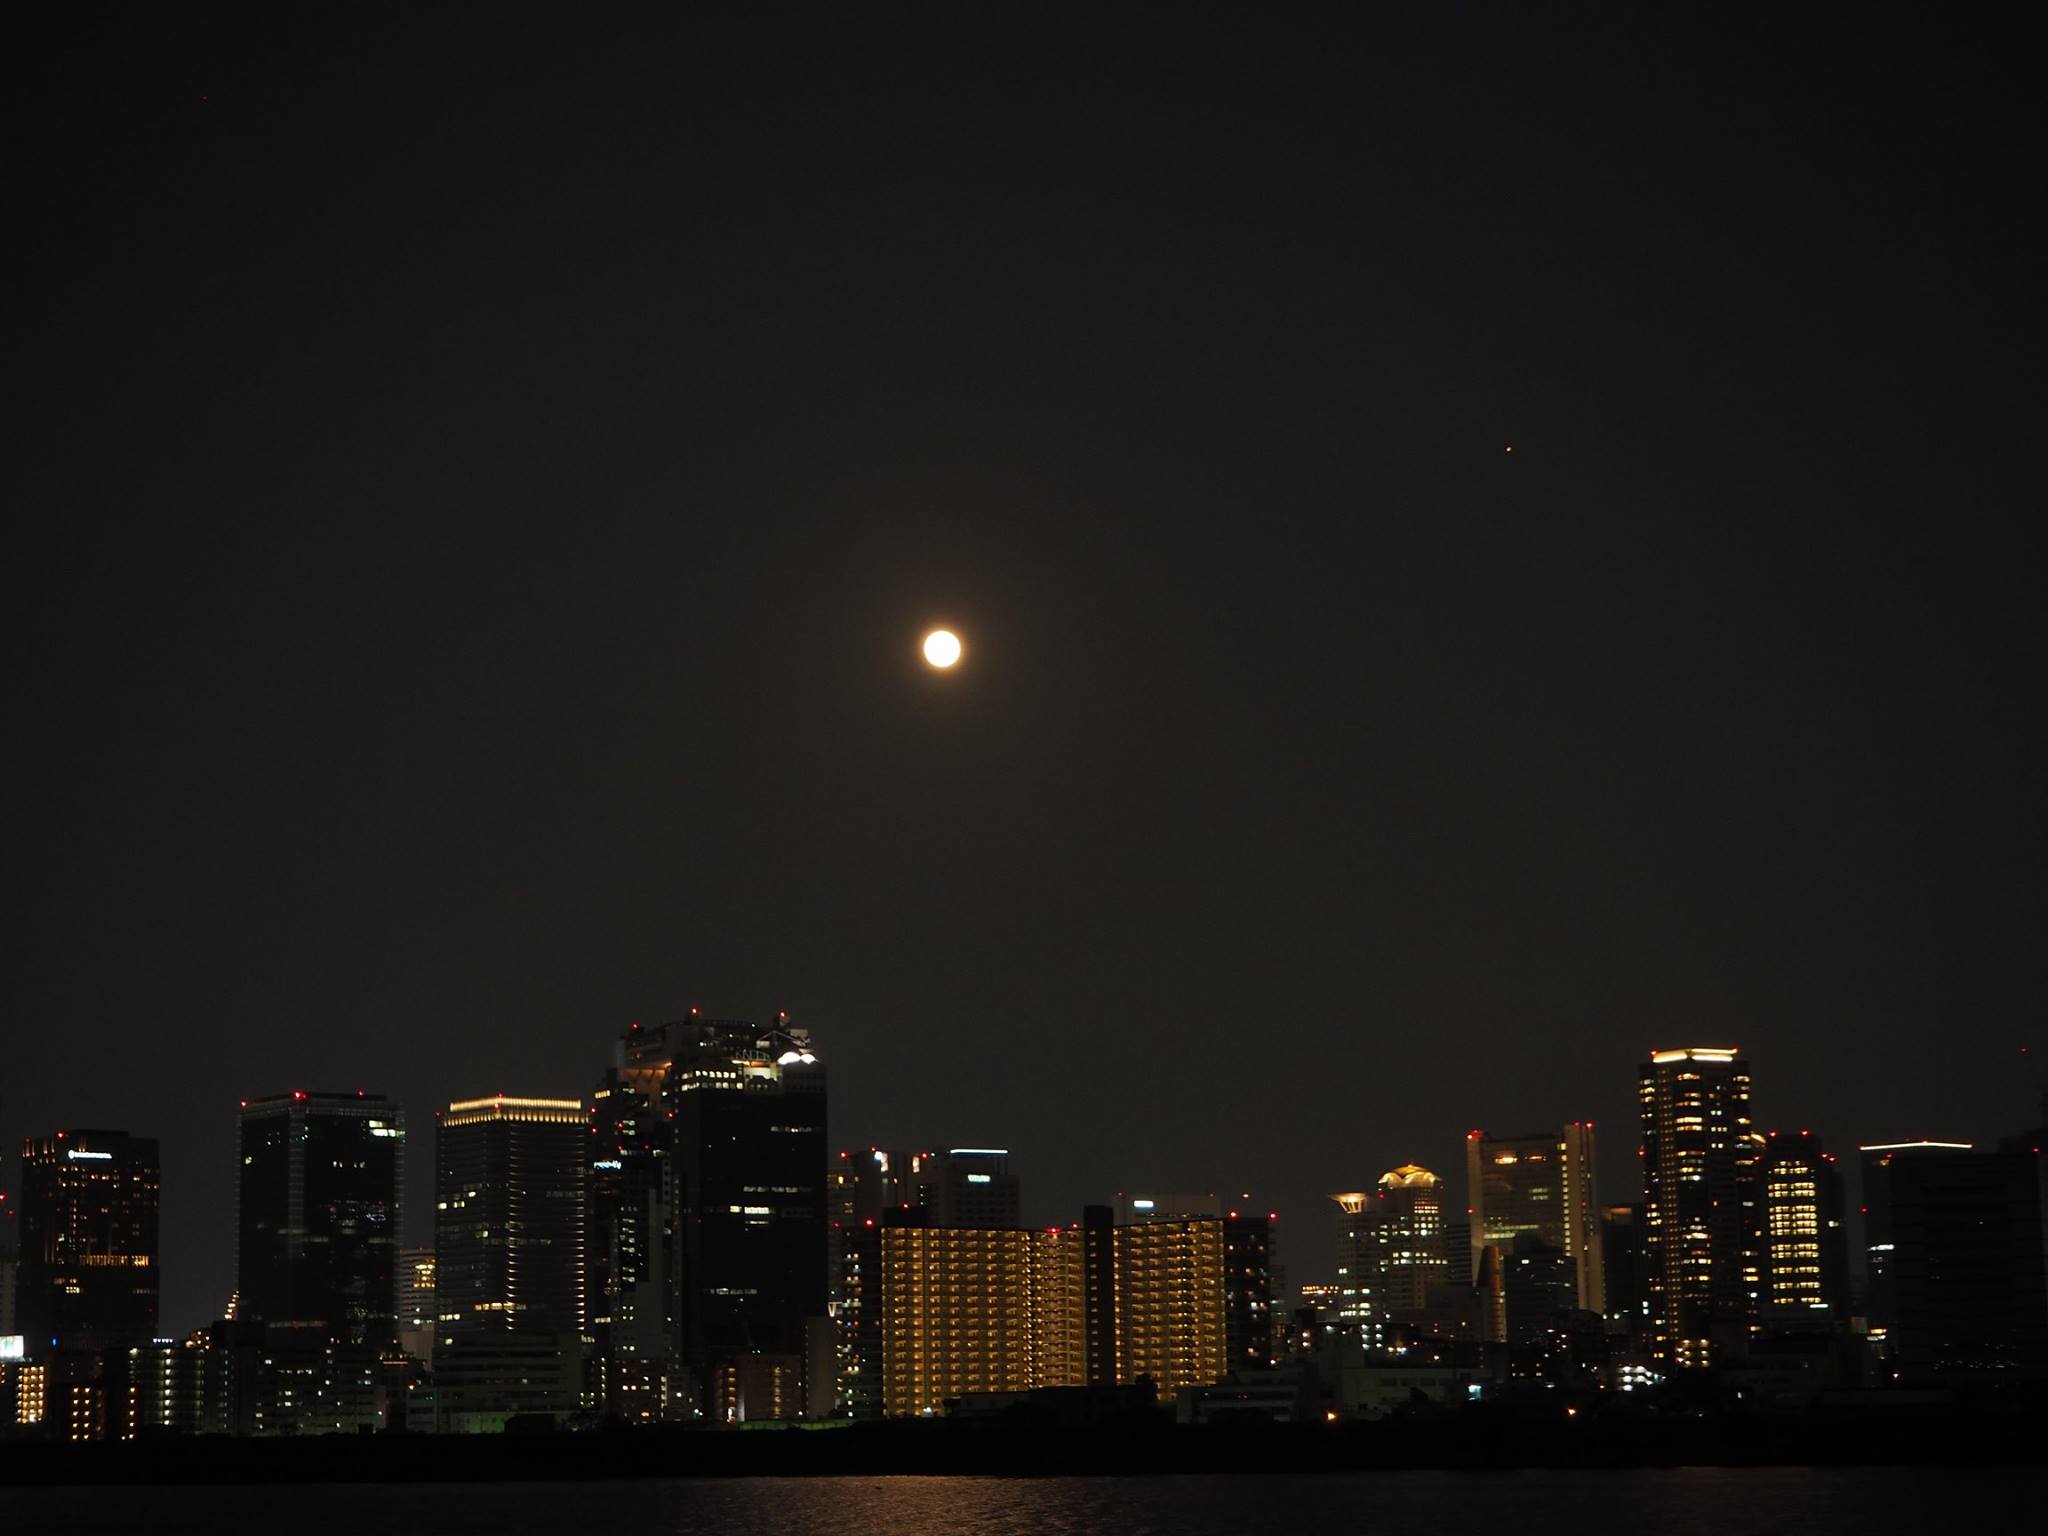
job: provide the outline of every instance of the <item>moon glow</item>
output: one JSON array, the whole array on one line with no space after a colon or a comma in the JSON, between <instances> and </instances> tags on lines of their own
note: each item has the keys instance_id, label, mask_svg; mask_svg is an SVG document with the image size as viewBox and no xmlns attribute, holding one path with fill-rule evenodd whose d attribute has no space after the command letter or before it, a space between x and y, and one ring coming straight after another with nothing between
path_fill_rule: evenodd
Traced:
<instances>
[{"instance_id":1,"label":"moon glow","mask_svg":"<svg viewBox=\"0 0 2048 1536\"><path fill-rule=\"evenodd\" d=\"M947 629L937 629L926 635L923 642L923 654L929 665L939 669L949 669L958 662L962 653L962 646L958 637Z\"/></svg>"}]
</instances>

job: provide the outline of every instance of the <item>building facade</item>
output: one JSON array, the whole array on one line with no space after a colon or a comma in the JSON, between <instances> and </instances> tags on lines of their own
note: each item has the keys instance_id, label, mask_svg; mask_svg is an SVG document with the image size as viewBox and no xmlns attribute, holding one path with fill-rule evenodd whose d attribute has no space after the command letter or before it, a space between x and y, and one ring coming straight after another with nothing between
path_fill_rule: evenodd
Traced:
<instances>
[{"instance_id":1,"label":"building facade","mask_svg":"<svg viewBox=\"0 0 2048 1536\"><path fill-rule=\"evenodd\" d=\"M1772 1132L1766 1136L1761 1168L1764 1202L1763 1320L1767 1327L1782 1329L1831 1328L1846 1322L1850 1308L1843 1181L1834 1161L1811 1131L1793 1133Z\"/></svg>"}]
</instances>

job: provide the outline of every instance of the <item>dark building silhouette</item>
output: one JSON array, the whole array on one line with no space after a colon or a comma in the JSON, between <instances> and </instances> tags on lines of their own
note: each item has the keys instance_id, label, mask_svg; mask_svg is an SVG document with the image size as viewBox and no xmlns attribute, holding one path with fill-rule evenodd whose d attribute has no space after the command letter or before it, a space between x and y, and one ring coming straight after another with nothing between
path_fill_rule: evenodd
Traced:
<instances>
[{"instance_id":1,"label":"dark building silhouette","mask_svg":"<svg viewBox=\"0 0 2048 1536\"><path fill-rule=\"evenodd\" d=\"M160 1282L159 1219L160 1178L157 1141L120 1131L63 1130L25 1143L21 1173L20 1249L16 1317L28 1360L41 1360L60 1352L100 1352L148 1343L157 1325Z\"/></svg>"},{"instance_id":2,"label":"dark building silhouette","mask_svg":"<svg viewBox=\"0 0 2048 1536\"><path fill-rule=\"evenodd\" d=\"M1650 1314L1650 1301L1646 1276L1641 1203L1603 1207L1602 1217L1602 1243L1607 1319L1630 1334L1645 1332Z\"/></svg>"},{"instance_id":3,"label":"dark building silhouette","mask_svg":"<svg viewBox=\"0 0 2048 1536\"><path fill-rule=\"evenodd\" d=\"M584 1377L581 1340L585 1321L586 1199L590 1135L589 1118L580 1100L499 1096L450 1104L437 1128L434 1375L438 1427L459 1432L501 1428L513 1418L541 1415L560 1421L581 1409Z\"/></svg>"},{"instance_id":4,"label":"dark building silhouette","mask_svg":"<svg viewBox=\"0 0 2048 1536\"><path fill-rule=\"evenodd\" d=\"M1007 1149L956 1148L928 1156L925 1167L931 1193L927 1201L936 1226L959 1228L1011 1228L1021 1225L1021 1185L1018 1176L1009 1169Z\"/></svg>"},{"instance_id":5,"label":"dark building silhouette","mask_svg":"<svg viewBox=\"0 0 2048 1536\"><path fill-rule=\"evenodd\" d=\"M1491 1244L1499 1250L1505 1339L1512 1345L1536 1344L1552 1332L1560 1330L1576 1307L1578 1290L1574 1257L1536 1232L1517 1233L1510 1244Z\"/></svg>"},{"instance_id":6,"label":"dark building silhouette","mask_svg":"<svg viewBox=\"0 0 2048 1536\"><path fill-rule=\"evenodd\" d=\"M397 1262L405 1138L402 1110L380 1095L296 1091L241 1104L237 1273L240 1317L261 1323L274 1343L312 1348L330 1342L374 1352L392 1347L397 1333Z\"/></svg>"},{"instance_id":7,"label":"dark building silhouette","mask_svg":"<svg viewBox=\"0 0 2048 1536\"><path fill-rule=\"evenodd\" d=\"M1850 1309L1843 1181L1833 1157L1825 1153L1817 1136L1804 1131L1768 1133L1761 1165L1764 1219L1762 1318L1766 1326L1778 1330L1828 1329L1845 1322Z\"/></svg>"},{"instance_id":8,"label":"dark building silhouette","mask_svg":"<svg viewBox=\"0 0 2048 1536\"><path fill-rule=\"evenodd\" d=\"M683 1019L626 1034L620 1081L668 1126L666 1206L672 1243L669 1259L672 1357L688 1371L701 1404L717 1380L748 1381L760 1370L719 1372L719 1366L749 1355L806 1360L812 1321L828 1316L827 1106L826 1073L807 1032L780 1016L773 1025L702 1018L695 1010ZM783 1402L802 1401L804 1392L777 1392Z\"/></svg>"},{"instance_id":9,"label":"dark building silhouette","mask_svg":"<svg viewBox=\"0 0 2048 1536\"><path fill-rule=\"evenodd\" d=\"M1753 1129L1749 1065L1729 1048L1659 1049L1638 1071L1645 1192L1643 1225L1647 1283L1651 1304L1653 1352L1662 1363L1678 1369L1701 1368L1745 1347L1757 1314L1761 1291L1762 1199L1759 1176L1762 1138Z\"/></svg>"},{"instance_id":10,"label":"dark building silhouette","mask_svg":"<svg viewBox=\"0 0 2048 1536\"><path fill-rule=\"evenodd\" d=\"M578 1335L584 1326L585 1214L588 1119L581 1100L498 1096L450 1104L437 1127L435 1279L437 1338L515 1333Z\"/></svg>"},{"instance_id":11,"label":"dark building silhouette","mask_svg":"<svg viewBox=\"0 0 2048 1536\"><path fill-rule=\"evenodd\" d=\"M1865 1228L1871 1259L1870 1331L1896 1380L1908 1384L2040 1378L2048 1372L2048 1249L2044 1249L2042 1156L2032 1138L2014 1138L1993 1152L1958 1143L1923 1142L1862 1147Z\"/></svg>"},{"instance_id":12,"label":"dark building silhouette","mask_svg":"<svg viewBox=\"0 0 2048 1536\"><path fill-rule=\"evenodd\" d=\"M1230 1370L1272 1365L1274 1352L1272 1237L1269 1216L1231 1210L1223 1222L1224 1293L1227 1359Z\"/></svg>"}]
</instances>

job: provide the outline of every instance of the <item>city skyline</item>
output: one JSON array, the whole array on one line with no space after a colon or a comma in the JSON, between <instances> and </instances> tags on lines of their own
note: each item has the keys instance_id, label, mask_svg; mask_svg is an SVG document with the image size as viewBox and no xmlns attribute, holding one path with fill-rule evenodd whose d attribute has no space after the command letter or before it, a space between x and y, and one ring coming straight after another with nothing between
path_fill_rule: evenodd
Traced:
<instances>
[{"instance_id":1,"label":"city skyline","mask_svg":"<svg viewBox=\"0 0 2048 1536\"><path fill-rule=\"evenodd\" d=\"M1296 1281L1328 1277L1329 1198L1414 1163L1456 1183L1465 1134L1595 1124L1602 1201L1635 1193L1635 1067L1651 1050L1734 1044L1756 1065L1756 1128L1813 1132L1857 1183L1855 1147L1923 1138L1990 1144L2038 1116L2040 802L2024 723L2036 713L2039 296L2035 86L2016 21L1925 6L1910 17L1433 1L1333 9L952 7L925 12L503 9L222 4L110 17L95 7L28 8L17 26L12 445L19 806L8 865L26 898L9 977L0 1154L59 1125L121 1127L161 1147L162 1328L208 1322L234 1285L237 1101L292 1091L384 1094L423 1149L432 1110L494 1092L588 1100L613 1040L635 1020L788 1014L815 1033L833 1073L829 1147L1010 1147L1031 1220L1063 1221L1120 1189L1254 1191ZM427 1242L422 1154L408 1164L400 1246ZM941 627L961 646L943 669L920 646Z\"/></svg>"},{"instance_id":2,"label":"city skyline","mask_svg":"<svg viewBox=\"0 0 2048 1536\"><path fill-rule=\"evenodd\" d=\"M1201 1182L1168 1176L1152 1181L1127 1181L1113 1190L1105 1185L1116 1176L1105 1175L1086 1187L1079 1199L1067 1200L1043 1192L1034 1176L1033 1148L948 1148L942 1141L926 1154L933 1167L923 1174L910 1173L904 1191L926 1190L936 1217L946 1197L938 1193L954 1176L946 1166L954 1158L980 1159L989 1168L1003 1168L1014 1156L1018 1166L1004 1175L1010 1186L1002 1209L1017 1209L1019 1224L1027 1228L1063 1224L1085 1205L1115 1203L1121 1220L1148 1219L1152 1201L1137 1202L1145 1209L1133 1215L1131 1194L1195 1188ZM1457 1153L1430 1161L1401 1156L1363 1179L1365 1205L1377 1208L1370 1191L1406 1173L1429 1173L1442 1183L1446 1228L1474 1223L1474 1237L1462 1251L1471 1255L1477 1251L1477 1222L1471 1207L1453 1208L1451 1199L1469 1197L1471 1172L1480 1149L1497 1144L1515 1148L1532 1139L1527 1135L1466 1131L1449 1137ZM327 1103L349 1123L371 1125L370 1136L396 1136L402 1139L384 1144L393 1149L400 1169L405 1164L405 1106L385 1095L359 1090L345 1092L293 1089L238 1103L245 1152L252 1114L304 1112ZM1339 1263L1326 1236L1330 1202L1344 1197L1326 1191L1292 1222L1276 1221L1273 1242L1279 1258L1296 1284L1325 1284L1336 1278ZM434 1189L442 1111L437 1108L426 1129L433 1139L409 1154L419 1160L411 1175L411 1193L398 1198L401 1229L381 1239L394 1266L400 1248L421 1243L432 1252L436 1227ZM1627 1130L1606 1140L1601 1166L1618 1165L1614 1176L1602 1171L1594 1200L1596 1208L1642 1200L1646 1192L1640 1181L1627 1178L1642 1169L1642 1131L1629 1121L1616 1121ZM552 1105L565 1110L573 1103L594 1128L599 1124L599 1101L589 1092L552 1099L502 1090L465 1102L443 1103L456 1110L492 1112L506 1103ZM226 1299L237 1296L235 1255L246 1242L209 1255L209 1269L225 1264L229 1285L209 1312L201 1298L197 1312L188 1317L164 1316L159 1334L179 1338L222 1315ZM2048 1096L2018 1080L2020 1094L2030 1100L2002 1122L1993 1121L1968 1128L1979 1146L1991 1146L2048 1112ZM1864 1275L1865 1255L1856 1213L1860 1182L1857 1160L1834 1173L1848 1191L1848 1270L1860 1279ZM1197 1198L1216 1202L1219 1215L1223 1206L1241 1203L1276 1207L1271 1214L1279 1218L1278 1202L1253 1189L1239 1189L1245 1180L1224 1180L1208 1188ZM1665 1047L1644 1052L1636 1066L1639 1076L1660 1061L1702 1052L1717 1060L1749 1055L1723 1047ZM724 1024L694 1006L666 1025L684 1030ZM1565 1156L1565 1138L1592 1139L1595 1123L1585 1119L1567 1125L1556 1141L1561 1158ZM97 1134L144 1138L155 1158L160 1140L145 1128L122 1128ZM15 1181L24 1162L19 1154L12 1149L0 1162L0 1180ZM1894 1144L1884 1140L1870 1141L1851 1130L1839 1144L1855 1149ZM164 1259L154 1279L159 1284L170 1278L169 1294L177 1294L174 1260ZM1916 1135L1897 1139L1901 1145L1972 1145ZM1782 1134L1784 1128L1758 1117L1759 1159L1764 1139ZM844 1158L854 1152L834 1130L828 1142L834 1158ZM179 1244L176 1231L166 1223L165 1252L173 1252L192 1243L190 1234ZM40 1134L80 1133L84 1122L73 1121ZM628 1042L642 1037L642 1025L635 1022L622 1035ZM789 1024L789 1014L778 1009L768 1030ZM1819 1140L1812 1131L1803 1128L1792 1134L1795 1139ZM829 1044L819 1045L820 1061L831 1061ZM1561 1197L1568 1177L1560 1169L1556 1184ZM375 1129L385 1124L378 1115L390 1115L394 1130ZM230 1209L247 1209L246 1197L230 1203ZM1016 1186L1020 1183L1027 1192L1020 1207ZM651 1044L658 1036L660 1026L644 1035ZM1611 1142L1623 1141L1622 1155L1616 1156ZM8 1206L19 1210L10 1187ZM1580 1280L1581 1296L1598 1294L1582 1289L1589 1282ZM395 1319L385 1318L386 1332L396 1326ZM1334 1171L1325 1183L1341 1182ZM1384 1309L1384 1301L1375 1301L1375 1310ZM1758 1229L1759 1252L1765 1239ZM895 1142L908 1147L908 1140L898 1137ZM859 1151L878 1145L868 1141ZM1955 1127L1939 1127L1955 1135ZM402 1189L406 1175L397 1175Z\"/></svg>"},{"instance_id":3,"label":"city skyline","mask_svg":"<svg viewBox=\"0 0 2048 1536\"><path fill-rule=\"evenodd\" d=\"M20 1252L0 1252L0 1372L16 1435L81 1441L205 1433L259 1436L733 1424L1169 1413L1180 1423L1364 1421L1484 1401L1569 1416L1647 1387L1665 1408L1709 1392L1780 1411L1888 1388L2025 1392L2048 1360L2047 1126L2017 1127L1990 1149L1948 1140L1861 1144L1866 1219L1849 1222L1839 1167L1812 1133L1757 1129L1752 1063L1732 1045L1658 1048L1637 1064L1642 1199L1608 1204L1593 1173L1594 1123L1517 1136L1467 1131L1463 1222L1446 1179L1414 1162L1331 1198L1335 1285L1285 1281L1273 1220L1213 1192L1122 1193L1053 1225L1027 1225L1011 1148L827 1153L828 1055L804 1024L707 1017L697 1010L620 1033L590 1101L496 1092L435 1113L432 1249L406 1249L398 1218L408 1159L404 1109L381 1095L295 1090L239 1103L237 1289L220 1317L184 1335L158 1333L162 1257L157 1142L120 1131L61 1129L24 1146Z\"/></svg>"}]
</instances>

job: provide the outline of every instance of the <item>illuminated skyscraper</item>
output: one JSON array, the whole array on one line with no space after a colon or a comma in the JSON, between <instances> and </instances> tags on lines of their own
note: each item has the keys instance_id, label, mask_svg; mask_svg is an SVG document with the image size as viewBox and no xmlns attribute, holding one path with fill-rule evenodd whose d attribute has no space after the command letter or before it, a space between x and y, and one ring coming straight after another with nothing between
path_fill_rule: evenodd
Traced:
<instances>
[{"instance_id":1,"label":"illuminated skyscraper","mask_svg":"<svg viewBox=\"0 0 2048 1536\"><path fill-rule=\"evenodd\" d=\"M1733 1345L1753 1329L1761 1301L1762 1199L1760 1169L1762 1138L1752 1128L1749 1066L1730 1048L1656 1050L1639 1072L1645 1190L1643 1227L1655 1355L1677 1369L1712 1365L1718 1349Z\"/></svg>"},{"instance_id":2,"label":"illuminated skyscraper","mask_svg":"<svg viewBox=\"0 0 2048 1536\"><path fill-rule=\"evenodd\" d=\"M241 1108L237 1271L240 1317L260 1322L279 1344L299 1343L311 1348L330 1342L380 1351L396 1342L396 1275L405 1134L402 1111L379 1094L297 1092L244 1102Z\"/></svg>"},{"instance_id":3,"label":"illuminated skyscraper","mask_svg":"<svg viewBox=\"0 0 2048 1536\"><path fill-rule=\"evenodd\" d=\"M1441 1179L1428 1169L1409 1163L1382 1175L1375 1194L1379 1216L1375 1231L1379 1244L1379 1314L1388 1322L1411 1320L1424 1313L1450 1274L1444 1231L1444 1205Z\"/></svg>"},{"instance_id":4,"label":"illuminated skyscraper","mask_svg":"<svg viewBox=\"0 0 2048 1536\"><path fill-rule=\"evenodd\" d=\"M1150 1376L1161 1398L1173 1398L1183 1387L1211 1385L1229 1370L1223 1220L1215 1218L1131 1223L1115 1228L1115 1290L1118 1381L1125 1384Z\"/></svg>"},{"instance_id":5,"label":"illuminated skyscraper","mask_svg":"<svg viewBox=\"0 0 2048 1536\"><path fill-rule=\"evenodd\" d=\"M1086 1372L1081 1350L1081 1237L1080 1231L929 1227L913 1212L886 1217L871 1239L878 1275L881 1411L890 1418L939 1414L948 1400L969 1393L1013 1393L1043 1386L1080 1385Z\"/></svg>"},{"instance_id":6,"label":"illuminated skyscraper","mask_svg":"<svg viewBox=\"0 0 2048 1536\"><path fill-rule=\"evenodd\" d=\"M18 1273L17 1318L27 1359L40 1361L59 1351L103 1351L148 1343L157 1325L159 1293L159 1172L157 1140L116 1131L66 1130L25 1142L21 1175L21 1254Z\"/></svg>"},{"instance_id":7,"label":"illuminated skyscraper","mask_svg":"<svg viewBox=\"0 0 2048 1536\"><path fill-rule=\"evenodd\" d=\"M1822 1150L1819 1138L1804 1130L1796 1133L1768 1133L1761 1165L1764 1201L1763 1321L1780 1328L1841 1324L1848 1314L1848 1283L1843 1184L1834 1159Z\"/></svg>"},{"instance_id":8,"label":"illuminated skyscraper","mask_svg":"<svg viewBox=\"0 0 2048 1536\"><path fill-rule=\"evenodd\" d=\"M1331 1196L1336 1204L1336 1297L1333 1305L1325 1308L1322 1320L1332 1331L1357 1337L1366 1349L1377 1349L1383 1341L1383 1311L1381 1297L1381 1245L1379 1233L1380 1211L1374 1193L1351 1190Z\"/></svg>"}]
</instances>

